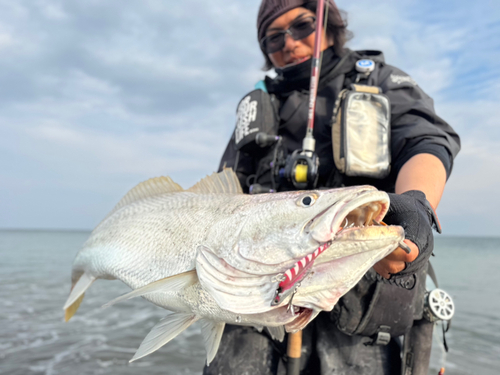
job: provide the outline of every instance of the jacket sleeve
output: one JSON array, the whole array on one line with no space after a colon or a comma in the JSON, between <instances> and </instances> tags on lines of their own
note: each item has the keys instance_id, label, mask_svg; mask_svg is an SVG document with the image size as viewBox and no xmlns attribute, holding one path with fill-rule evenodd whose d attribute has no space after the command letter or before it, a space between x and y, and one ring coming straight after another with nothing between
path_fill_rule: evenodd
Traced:
<instances>
[{"instance_id":1,"label":"jacket sleeve","mask_svg":"<svg viewBox=\"0 0 500 375\"><path fill-rule=\"evenodd\" d=\"M233 132L225 151L220 162L218 170L219 172L226 168L230 168L234 170L237 175L240 182L242 188L245 193L248 193L249 188L248 187L247 180L249 176L255 173L255 160L249 154L236 150L235 143L235 136Z\"/></svg>"},{"instance_id":2,"label":"jacket sleeve","mask_svg":"<svg viewBox=\"0 0 500 375\"><path fill-rule=\"evenodd\" d=\"M412 157L418 154L425 153L433 154L441 160L445 168L448 177L452 170L453 160L460 149L460 139L456 132L442 119L435 113L433 100L425 93L409 75L398 69L389 65L382 64L379 69L378 84L389 98L391 105L391 152L393 172L397 175L402 166Z\"/></svg>"}]
</instances>

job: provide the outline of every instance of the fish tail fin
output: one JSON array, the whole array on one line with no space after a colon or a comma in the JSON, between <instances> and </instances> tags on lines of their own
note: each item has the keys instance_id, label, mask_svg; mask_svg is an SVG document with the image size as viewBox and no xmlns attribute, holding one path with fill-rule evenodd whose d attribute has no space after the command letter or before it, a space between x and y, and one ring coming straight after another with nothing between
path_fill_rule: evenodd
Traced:
<instances>
[{"instance_id":1,"label":"fish tail fin","mask_svg":"<svg viewBox=\"0 0 500 375\"><path fill-rule=\"evenodd\" d=\"M80 305L83 299L85 292L95 280L95 278L84 272L73 286L69 296L63 308L65 311L65 322L69 321L76 312Z\"/></svg>"},{"instance_id":2,"label":"fish tail fin","mask_svg":"<svg viewBox=\"0 0 500 375\"><path fill-rule=\"evenodd\" d=\"M71 319L78 309L84 297L84 294L82 294L82 295L78 297L76 301L67 308L65 310L65 318L64 316L65 322L67 322Z\"/></svg>"},{"instance_id":3,"label":"fish tail fin","mask_svg":"<svg viewBox=\"0 0 500 375\"><path fill-rule=\"evenodd\" d=\"M141 344L134 356L129 362L132 362L154 352L166 344L173 339L198 319L196 316L186 313L173 313L168 315L152 328Z\"/></svg>"}]
</instances>

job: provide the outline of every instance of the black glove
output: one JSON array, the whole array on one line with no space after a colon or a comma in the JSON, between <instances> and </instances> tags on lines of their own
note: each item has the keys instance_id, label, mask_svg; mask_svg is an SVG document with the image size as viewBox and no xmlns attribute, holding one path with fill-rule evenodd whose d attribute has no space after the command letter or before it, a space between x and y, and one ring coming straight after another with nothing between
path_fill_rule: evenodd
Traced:
<instances>
[{"instance_id":1,"label":"black glove","mask_svg":"<svg viewBox=\"0 0 500 375\"><path fill-rule=\"evenodd\" d=\"M434 242L433 239L432 226L441 234L440 224L435 213L423 192L416 190L413 190L398 194L389 193L390 201L390 207L384 219L385 223L393 225L399 225L405 229L405 238L410 240L416 244L419 250L419 254L413 262L407 263L404 270L396 274L391 276L390 280L404 278L414 274L426 266L428 260L432 254Z\"/></svg>"}]
</instances>

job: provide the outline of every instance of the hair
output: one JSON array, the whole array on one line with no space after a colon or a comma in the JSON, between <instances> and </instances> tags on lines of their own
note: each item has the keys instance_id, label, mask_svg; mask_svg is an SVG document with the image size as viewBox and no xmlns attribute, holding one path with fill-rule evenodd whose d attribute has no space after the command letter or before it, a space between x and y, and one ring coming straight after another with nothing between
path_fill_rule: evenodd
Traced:
<instances>
[{"instance_id":1,"label":"hair","mask_svg":"<svg viewBox=\"0 0 500 375\"><path fill-rule=\"evenodd\" d=\"M327 1L328 5L328 14L324 16L327 17L326 35L328 39L333 40L333 45L334 51L337 56L343 56L345 52L344 46L347 41L351 39L353 35L352 32L347 29L347 14L343 11L339 10L331 1ZM274 67L267 54L263 52L265 60L263 70L268 71ZM317 2L307 2L301 6L315 13L317 9Z\"/></svg>"}]
</instances>

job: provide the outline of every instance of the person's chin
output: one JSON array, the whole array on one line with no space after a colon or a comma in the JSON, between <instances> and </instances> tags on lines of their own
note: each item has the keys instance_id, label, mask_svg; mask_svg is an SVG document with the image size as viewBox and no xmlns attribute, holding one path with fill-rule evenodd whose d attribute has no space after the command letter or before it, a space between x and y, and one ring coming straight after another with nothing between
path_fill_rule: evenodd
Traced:
<instances>
[{"instance_id":1,"label":"person's chin","mask_svg":"<svg viewBox=\"0 0 500 375\"><path fill-rule=\"evenodd\" d=\"M298 58L294 59L289 61L290 62L286 62L285 66L282 68L285 68L297 65L302 63L310 59L312 57L310 56L304 56L306 57Z\"/></svg>"}]
</instances>

